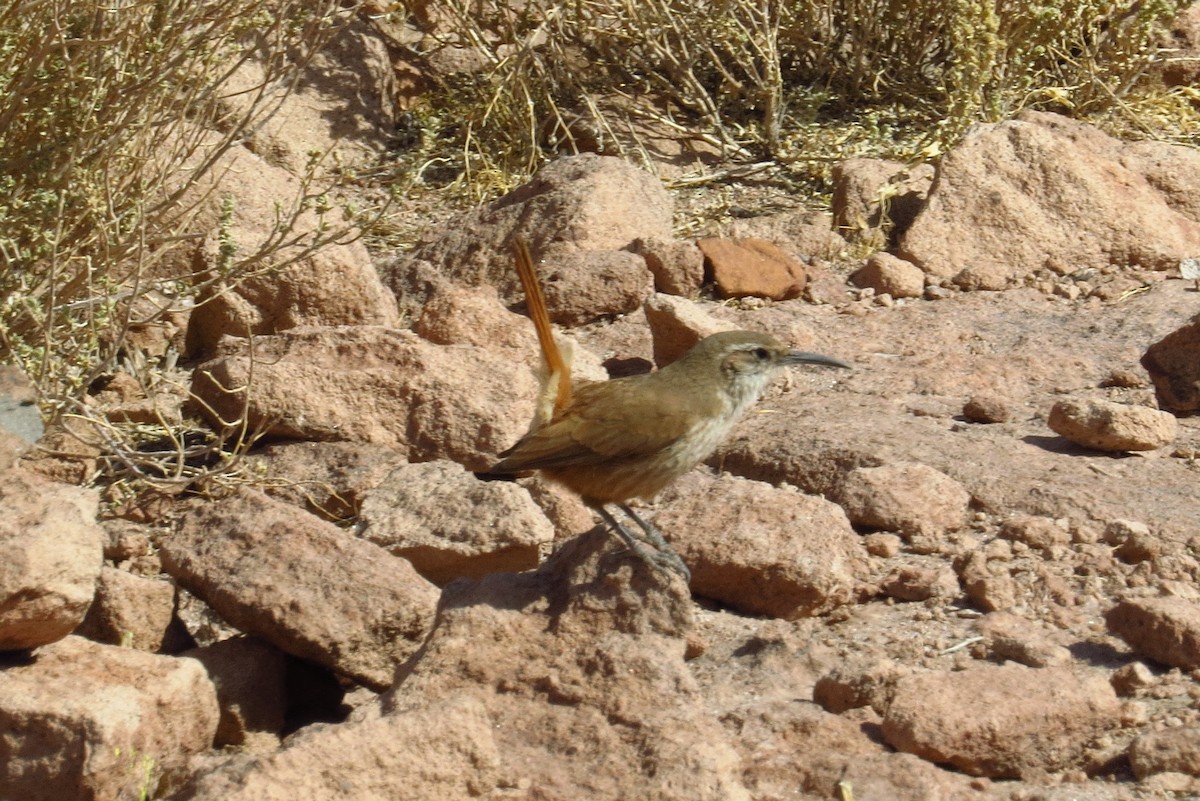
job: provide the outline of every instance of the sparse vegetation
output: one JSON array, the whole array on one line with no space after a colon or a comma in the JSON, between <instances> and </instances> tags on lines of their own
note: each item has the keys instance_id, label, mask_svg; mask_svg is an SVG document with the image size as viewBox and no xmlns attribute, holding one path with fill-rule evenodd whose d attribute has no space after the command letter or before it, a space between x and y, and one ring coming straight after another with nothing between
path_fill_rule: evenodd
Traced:
<instances>
[{"instance_id":1,"label":"sparse vegetation","mask_svg":"<svg viewBox=\"0 0 1200 801\"><path fill-rule=\"evenodd\" d=\"M221 268L206 276L168 265L180 246L196 236L190 226L199 209L222 202L210 195L220 186L211 173L221 157L274 112L301 68L349 16L339 3L245 0L121 0L112 4L80 0L9 0L0 7L0 358L20 364L38 388L45 417L73 415L84 423L71 429L113 455L137 452L147 439L181 443L188 426L163 420L146 428L96 418L80 400L97 382L120 367L150 389L170 372L178 353L160 353L153 362L125 345L131 326L147 324L189 306L213 286L228 287L254 272L275 268L337 237L342 230L322 229L298 243L291 224L305 208L321 212L322 192L305 187L299 198L281 199L276 232L258 247L239 250L234 242L221 239ZM252 60L262 78L248 90L231 79ZM224 434L203 447L209 466L224 452ZM170 463L157 472L179 475ZM168 459L188 456L183 448Z\"/></svg>"},{"instance_id":2,"label":"sparse vegetation","mask_svg":"<svg viewBox=\"0 0 1200 801\"><path fill-rule=\"evenodd\" d=\"M468 47L487 62L483 70L442 76L441 91L431 97L426 117L470 183L497 184L495 176L529 174L552 149L607 149L636 158L652 132L682 133L725 158L749 162L765 160L820 176L835 159L864 152L918 160L939 152L974 122L1003 119L1026 107L1058 110L1160 135L1195 135L1197 113L1148 75L1149 67L1164 56L1157 44L1163 26L1187 4L1174 1L1127 3L1069 0L1036 3L904 0L859 0L837 3L730 0L696 3L659 0L633 4L599 0L564 3L509 4L500 0L437 0L419 5L434 47Z\"/></svg>"}]
</instances>

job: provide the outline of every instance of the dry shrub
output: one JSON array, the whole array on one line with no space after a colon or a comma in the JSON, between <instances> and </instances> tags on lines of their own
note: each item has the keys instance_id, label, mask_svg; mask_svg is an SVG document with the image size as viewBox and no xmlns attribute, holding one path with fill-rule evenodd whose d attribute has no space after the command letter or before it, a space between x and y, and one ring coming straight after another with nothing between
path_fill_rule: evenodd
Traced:
<instances>
[{"instance_id":1,"label":"dry shrub","mask_svg":"<svg viewBox=\"0 0 1200 801\"><path fill-rule=\"evenodd\" d=\"M440 46L469 48L486 62L483 70L444 76L438 109L453 109L443 130L471 180L490 172L528 174L544 156L549 129L559 147L594 150L598 138L612 151L635 156L645 121L714 146L726 159L790 161L845 156L848 148L906 157L935 152L957 138L972 122L1002 119L1030 105L1094 116L1123 105L1156 57L1156 36L1186 3L1058 0L1030 4L1006 0L845 0L834 2L767 0L575 0L559 3L494 0L429 0L413 7Z\"/></svg>"},{"instance_id":2,"label":"dry shrub","mask_svg":"<svg viewBox=\"0 0 1200 801\"><path fill-rule=\"evenodd\" d=\"M297 198L281 198L276 230L255 252L241 252L232 240L223 240L219 275L193 276L165 266L176 248L197 235L188 229L200 208L219 204L213 165L274 112L307 61L349 17L339 2L284 0L8 0L0 6L0 359L20 364L37 385L46 417L76 416L97 446L119 465L142 464L148 474L187 480L195 474L187 465L220 462L229 431L196 445L197 427L175 419L134 426L106 421L82 401L96 381L119 370L138 378L150 395L169 372L177 353L161 353L152 365L125 344L129 330L187 307L214 281L227 288L254 271L277 268L340 234L332 229L309 233L299 249L290 224L305 210L319 205L322 194L307 183ZM259 85L233 93L231 77L252 58L264 76ZM147 442L159 442L166 453L145 459L137 456ZM235 197L224 199L227 219Z\"/></svg>"}]
</instances>

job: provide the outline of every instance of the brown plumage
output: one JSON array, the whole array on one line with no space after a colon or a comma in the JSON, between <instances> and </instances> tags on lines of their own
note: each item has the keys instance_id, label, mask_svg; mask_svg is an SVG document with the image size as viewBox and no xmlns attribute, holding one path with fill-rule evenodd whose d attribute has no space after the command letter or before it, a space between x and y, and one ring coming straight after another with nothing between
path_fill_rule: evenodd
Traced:
<instances>
[{"instance_id":1,"label":"brown plumage","mask_svg":"<svg viewBox=\"0 0 1200 801\"><path fill-rule=\"evenodd\" d=\"M848 368L844 362L817 354L789 350L771 336L747 331L717 333L701 341L681 359L654 373L574 386L567 402L555 410L549 420L523 437L489 472L497 475L537 470L580 495L638 552L654 564L667 564L687 576L686 569L658 532L625 505L634 497L648 498L711 454L742 415L759 399L771 380L784 365L808 363ZM641 542L604 507L614 503L637 523L657 552L647 552Z\"/></svg>"}]
</instances>

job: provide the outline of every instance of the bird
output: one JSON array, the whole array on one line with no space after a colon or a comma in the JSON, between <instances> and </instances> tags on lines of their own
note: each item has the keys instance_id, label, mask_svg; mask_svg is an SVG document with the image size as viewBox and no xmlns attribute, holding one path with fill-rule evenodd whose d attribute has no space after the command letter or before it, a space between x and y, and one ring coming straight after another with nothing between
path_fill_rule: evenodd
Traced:
<instances>
[{"instance_id":1,"label":"bird","mask_svg":"<svg viewBox=\"0 0 1200 801\"><path fill-rule=\"evenodd\" d=\"M577 494L628 546L650 564L676 571L690 582L690 572L659 531L631 509L627 502L636 498L648 499L712 454L740 418L758 401L774 377L787 365L810 364L846 369L851 365L836 358L788 348L772 335L735 329L707 336L678 360L654 372L576 385L559 395L569 375L560 375L552 393L556 400L541 420L488 470L492 475L508 475L536 471ZM611 505L620 510L642 531L641 539L608 510Z\"/></svg>"}]
</instances>

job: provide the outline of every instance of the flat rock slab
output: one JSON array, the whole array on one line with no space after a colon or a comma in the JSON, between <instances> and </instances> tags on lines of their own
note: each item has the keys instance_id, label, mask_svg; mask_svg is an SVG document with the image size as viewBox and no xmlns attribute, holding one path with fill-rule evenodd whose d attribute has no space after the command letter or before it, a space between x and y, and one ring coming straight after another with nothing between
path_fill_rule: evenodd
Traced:
<instances>
[{"instance_id":1,"label":"flat rock slab","mask_svg":"<svg viewBox=\"0 0 1200 801\"><path fill-rule=\"evenodd\" d=\"M1122 601L1104 615L1108 628L1138 652L1163 664L1188 670L1200 667L1200 604L1180 598L1152 598Z\"/></svg>"},{"instance_id":2,"label":"flat rock slab","mask_svg":"<svg viewBox=\"0 0 1200 801\"><path fill-rule=\"evenodd\" d=\"M1142 734L1130 744L1129 759L1135 775L1142 778L1155 774L1168 772L1200 777L1200 727L1192 725L1157 731L1148 731Z\"/></svg>"},{"instance_id":3,"label":"flat rock slab","mask_svg":"<svg viewBox=\"0 0 1200 801\"><path fill-rule=\"evenodd\" d=\"M697 242L705 258L721 296L726 298L759 297L781 300L799 297L803 292L808 278L803 264L766 240L754 238L737 239L705 238Z\"/></svg>"},{"instance_id":4,"label":"flat rock slab","mask_svg":"<svg viewBox=\"0 0 1200 801\"><path fill-rule=\"evenodd\" d=\"M907 536L918 534L941 535L961 527L966 523L971 496L960 483L934 468L918 463L893 463L876 467L859 467L848 472L837 499L854 525L899 532Z\"/></svg>"},{"instance_id":5,"label":"flat rock slab","mask_svg":"<svg viewBox=\"0 0 1200 801\"><path fill-rule=\"evenodd\" d=\"M239 630L266 640L285 652L317 663L379 690L390 686L395 668L419 647L431 623L438 595L436 588L414 571L411 564L312 515L253 491L243 490L227 498L201 506L185 516L178 531L162 543L162 568Z\"/></svg>"},{"instance_id":6,"label":"flat rock slab","mask_svg":"<svg viewBox=\"0 0 1200 801\"><path fill-rule=\"evenodd\" d=\"M151 578L104 566L96 583L96 597L77 633L95 641L156 652L180 642L172 625L175 618L176 588L173 582L159 577Z\"/></svg>"},{"instance_id":7,"label":"flat rock slab","mask_svg":"<svg viewBox=\"0 0 1200 801\"><path fill-rule=\"evenodd\" d=\"M237 755L199 775L170 798L174 801L330 801L425 801L429 799L487 798L497 785L497 767L500 760L487 712L477 700L466 697L446 701L409 714L380 716L375 705L351 721L337 725L315 725L288 739L285 748L265 756Z\"/></svg>"},{"instance_id":8,"label":"flat rock slab","mask_svg":"<svg viewBox=\"0 0 1200 801\"><path fill-rule=\"evenodd\" d=\"M67 799L139 799L153 793L165 763L210 749L217 728L218 710L215 689L199 662L95 643L73 636L39 649L32 661L0 670L0 796L23 801L63 801Z\"/></svg>"},{"instance_id":9,"label":"flat rock slab","mask_svg":"<svg viewBox=\"0 0 1200 801\"><path fill-rule=\"evenodd\" d=\"M893 747L937 763L950 764L969 774L994 778L1018 778L1027 774L1084 767L1086 744L1097 734L1120 724L1120 704L1108 681L1098 674L1081 678L1068 668L1033 669L1018 665L974 668L957 672L933 672L899 678L891 704L885 712L882 727L884 737Z\"/></svg>"},{"instance_id":10,"label":"flat rock slab","mask_svg":"<svg viewBox=\"0 0 1200 801\"><path fill-rule=\"evenodd\" d=\"M660 509L655 521L692 571L691 587L695 594L721 601L742 612L792 618L815 614L850 601L865 570L866 552L841 508L826 499L727 475L715 479L696 470L680 479L660 496Z\"/></svg>"}]
</instances>

